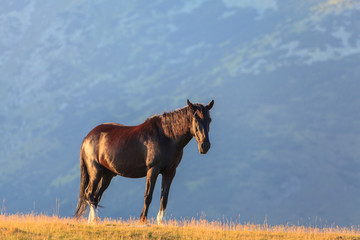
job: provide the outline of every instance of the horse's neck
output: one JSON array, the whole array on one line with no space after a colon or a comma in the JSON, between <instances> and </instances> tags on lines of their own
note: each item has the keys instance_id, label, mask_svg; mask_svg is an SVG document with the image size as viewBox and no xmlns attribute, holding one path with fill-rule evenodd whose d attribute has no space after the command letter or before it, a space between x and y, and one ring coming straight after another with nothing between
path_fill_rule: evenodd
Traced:
<instances>
[{"instance_id":1,"label":"horse's neck","mask_svg":"<svg viewBox=\"0 0 360 240\"><path fill-rule=\"evenodd\" d=\"M179 149L183 149L189 142L193 137L189 131L188 133L177 137L176 139L175 137L175 142Z\"/></svg>"},{"instance_id":2,"label":"horse's neck","mask_svg":"<svg viewBox=\"0 0 360 240\"><path fill-rule=\"evenodd\" d=\"M161 123L164 133L167 137L171 139L177 144L179 148L181 148L185 147L188 142L192 139L192 136L190 132L191 120L191 119L186 108L182 108L184 109L177 110L171 113L167 113L162 115L161 118Z\"/></svg>"}]
</instances>

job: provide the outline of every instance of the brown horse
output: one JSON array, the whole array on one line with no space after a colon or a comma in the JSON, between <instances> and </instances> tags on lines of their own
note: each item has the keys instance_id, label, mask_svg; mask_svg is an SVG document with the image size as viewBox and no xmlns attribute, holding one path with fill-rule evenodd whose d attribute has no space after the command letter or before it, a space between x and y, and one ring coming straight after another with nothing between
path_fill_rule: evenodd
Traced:
<instances>
[{"instance_id":1,"label":"brown horse","mask_svg":"<svg viewBox=\"0 0 360 240\"><path fill-rule=\"evenodd\" d=\"M140 221L146 224L148 210L158 175L162 174L161 200L160 209L156 219L160 225L164 220L170 186L182 157L184 148L193 137L197 140L199 153L206 154L210 148L210 142L208 133L211 120L209 110L213 107L214 99L206 106L199 104L193 104L187 99L187 106L172 112L152 116L143 123L137 126L126 126L115 123L105 123L95 127L85 138L80 149L80 159L81 177L79 198L75 215L77 219L85 213L88 205L90 206L89 223L97 220L97 207L103 193L109 185L112 178L117 175L132 178L146 177L146 185L143 209L140 216Z\"/></svg>"}]
</instances>

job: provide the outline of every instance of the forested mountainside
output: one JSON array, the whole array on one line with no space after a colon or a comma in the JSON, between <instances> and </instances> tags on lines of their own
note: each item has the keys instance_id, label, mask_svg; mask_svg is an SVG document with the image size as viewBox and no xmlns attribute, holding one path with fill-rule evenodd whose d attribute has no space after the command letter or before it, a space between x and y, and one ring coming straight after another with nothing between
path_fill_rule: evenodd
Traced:
<instances>
[{"instance_id":1,"label":"forested mountainside","mask_svg":"<svg viewBox=\"0 0 360 240\"><path fill-rule=\"evenodd\" d=\"M167 213L173 217L196 217L204 214L210 219L232 218L244 221L278 223L308 224L319 218L326 224L360 225L360 210L358 204L360 197L360 114L358 110L360 106L360 2L349 0L311 0L293 1L277 0L257 1L211 0L181 1L136 1L126 2L111 0L46 2L37 0L5 1L0 7L0 161L0 197L7 212L53 212L59 202L61 216L72 216L77 202L79 186L79 150L83 137L95 126L103 122L117 122L129 125L140 124L149 116L185 106L187 97L193 102L208 103L211 99L215 100L210 134L212 147L207 155L199 155L194 139L187 147L172 186ZM146 179L136 180L116 177L104 195L101 204L100 216L118 217L139 216L142 206ZM158 210L160 185L158 180L149 214L154 217Z\"/></svg>"}]
</instances>

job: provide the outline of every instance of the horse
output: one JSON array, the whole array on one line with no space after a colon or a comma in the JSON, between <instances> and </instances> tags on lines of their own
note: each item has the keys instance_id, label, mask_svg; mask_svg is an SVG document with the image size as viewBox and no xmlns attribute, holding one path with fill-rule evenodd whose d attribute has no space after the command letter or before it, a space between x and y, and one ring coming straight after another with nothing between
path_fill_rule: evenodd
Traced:
<instances>
[{"instance_id":1,"label":"horse","mask_svg":"<svg viewBox=\"0 0 360 240\"><path fill-rule=\"evenodd\" d=\"M170 187L178 166L182 158L184 148L194 136L198 144L198 149L201 154L206 154L210 148L209 129L211 120L210 111L214 103L212 99L208 105L192 103L187 99L187 106L170 112L165 112L161 115L154 115L138 126L127 126L116 123L105 123L97 126L89 132L82 142L80 153L80 187L78 203L74 217L78 219L84 215L89 204L90 208L88 223L94 223L98 222L97 209L103 193L109 185L113 177L118 175L129 178L139 178L146 177L146 183L143 208L140 217L140 222L146 225L148 211L152 198L153 192L158 175L162 174L161 197L160 208L157 217L157 224L163 224L164 220Z\"/></svg>"}]
</instances>

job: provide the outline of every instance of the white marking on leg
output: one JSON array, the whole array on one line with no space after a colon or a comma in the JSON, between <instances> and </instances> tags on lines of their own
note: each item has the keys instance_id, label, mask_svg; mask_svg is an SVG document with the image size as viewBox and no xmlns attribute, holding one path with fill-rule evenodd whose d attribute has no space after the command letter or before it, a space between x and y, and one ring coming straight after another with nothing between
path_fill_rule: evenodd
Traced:
<instances>
[{"instance_id":1,"label":"white marking on leg","mask_svg":"<svg viewBox=\"0 0 360 240\"><path fill-rule=\"evenodd\" d=\"M88 223L94 224L96 223L98 219L97 212L97 208L92 204L91 203L90 208L88 220Z\"/></svg>"},{"instance_id":2,"label":"white marking on leg","mask_svg":"<svg viewBox=\"0 0 360 240\"><path fill-rule=\"evenodd\" d=\"M157 221L158 225L164 224L165 223L165 219L163 218L165 218L166 210L159 210L157 217Z\"/></svg>"}]
</instances>

